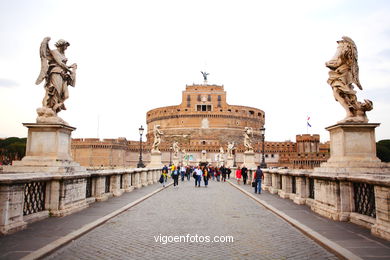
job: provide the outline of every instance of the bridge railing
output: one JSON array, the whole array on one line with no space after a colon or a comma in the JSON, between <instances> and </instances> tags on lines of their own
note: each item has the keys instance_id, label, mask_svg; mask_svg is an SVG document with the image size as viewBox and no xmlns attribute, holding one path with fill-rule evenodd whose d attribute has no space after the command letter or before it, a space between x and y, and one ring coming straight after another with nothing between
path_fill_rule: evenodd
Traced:
<instances>
[{"instance_id":1,"label":"bridge railing","mask_svg":"<svg viewBox=\"0 0 390 260\"><path fill-rule=\"evenodd\" d=\"M24 228L30 223L36 221L52 216L64 216L75 212L87 207L91 202L107 200L111 196L121 196L124 192L128 192L157 182L160 176L161 170L157 168L122 168L120 169L89 169L85 172L73 174L23 173L0 173L0 234L8 234Z\"/></svg>"},{"instance_id":2,"label":"bridge railing","mask_svg":"<svg viewBox=\"0 0 390 260\"><path fill-rule=\"evenodd\" d=\"M290 199L295 203L308 205L312 210L321 215L337 221L349 221L362 226L369 228L374 235L390 240L390 175L384 175L365 174L359 175L348 175L348 173L340 175L324 174L319 174L312 170L284 169L264 169L264 177L263 188L271 193L286 199Z\"/></svg>"}]
</instances>

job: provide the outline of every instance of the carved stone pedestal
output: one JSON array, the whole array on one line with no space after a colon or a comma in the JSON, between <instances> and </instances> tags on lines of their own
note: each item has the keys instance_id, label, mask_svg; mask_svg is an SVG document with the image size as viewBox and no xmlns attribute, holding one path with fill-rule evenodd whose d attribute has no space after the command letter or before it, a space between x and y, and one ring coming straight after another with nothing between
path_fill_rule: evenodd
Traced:
<instances>
[{"instance_id":1,"label":"carved stone pedestal","mask_svg":"<svg viewBox=\"0 0 390 260\"><path fill-rule=\"evenodd\" d=\"M255 154L256 153L247 151L245 152L244 153L244 158L243 165L245 165L248 169L252 168L256 168L255 159Z\"/></svg>"},{"instance_id":2,"label":"carved stone pedestal","mask_svg":"<svg viewBox=\"0 0 390 260\"><path fill-rule=\"evenodd\" d=\"M180 162L179 157L173 157L173 161L172 159L173 164L177 167L178 166Z\"/></svg>"},{"instance_id":3,"label":"carved stone pedestal","mask_svg":"<svg viewBox=\"0 0 390 260\"><path fill-rule=\"evenodd\" d=\"M153 151L152 153L151 151L151 160L147 167L150 168L162 168L163 166L163 164L161 158L161 152L157 151Z\"/></svg>"},{"instance_id":4,"label":"carved stone pedestal","mask_svg":"<svg viewBox=\"0 0 390 260\"><path fill-rule=\"evenodd\" d=\"M232 157L227 157L226 167L230 168L233 167L234 163L234 158Z\"/></svg>"},{"instance_id":5,"label":"carved stone pedestal","mask_svg":"<svg viewBox=\"0 0 390 260\"><path fill-rule=\"evenodd\" d=\"M72 160L71 153L71 132L76 128L63 124L41 123L23 123L28 129L28 136L26 150L26 156L20 161L14 161L12 166L8 166L3 168L4 174L14 174L15 178L20 178L19 176L31 175L35 179L44 181L50 179L46 184L45 201L45 210L49 211L51 215L58 216L64 216L87 207L86 198L86 177L90 176L82 166Z\"/></svg>"},{"instance_id":6,"label":"carved stone pedestal","mask_svg":"<svg viewBox=\"0 0 390 260\"><path fill-rule=\"evenodd\" d=\"M337 124L326 128L330 133L330 157L327 163L322 164L321 168L331 167L364 168L366 167L371 168L380 166L380 161L376 156L375 128L380 125L377 123L345 123L341 124Z\"/></svg>"},{"instance_id":7,"label":"carved stone pedestal","mask_svg":"<svg viewBox=\"0 0 390 260\"><path fill-rule=\"evenodd\" d=\"M5 167L4 172L13 173L11 172L19 173L26 172L30 173L37 172L59 173L70 174L78 172L85 172L85 168L74 162L71 156L71 132L77 129L67 125L59 124L27 123L22 124L28 128L28 134L26 150L26 156L20 161L14 161L12 167Z\"/></svg>"}]
</instances>

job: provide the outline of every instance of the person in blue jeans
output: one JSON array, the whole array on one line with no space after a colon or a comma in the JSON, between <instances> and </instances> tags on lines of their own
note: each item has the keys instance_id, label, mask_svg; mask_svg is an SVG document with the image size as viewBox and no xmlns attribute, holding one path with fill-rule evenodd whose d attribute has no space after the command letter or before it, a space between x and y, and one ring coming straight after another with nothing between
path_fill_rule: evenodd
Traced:
<instances>
[{"instance_id":1,"label":"person in blue jeans","mask_svg":"<svg viewBox=\"0 0 390 260\"><path fill-rule=\"evenodd\" d=\"M200 187L201 180L203 173L201 168L200 167L199 165L197 168L197 169L194 170L195 176L195 187Z\"/></svg>"},{"instance_id":2,"label":"person in blue jeans","mask_svg":"<svg viewBox=\"0 0 390 260\"><path fill-rule=\"evenodd\" d=\"M256 184L254 188L255 193L261 194L261 185L262 181L264 178L263 172L262 171L260 167L261 166L258 166L256 172L255 172L253 180Z\"/></svg>"}]
</instances>

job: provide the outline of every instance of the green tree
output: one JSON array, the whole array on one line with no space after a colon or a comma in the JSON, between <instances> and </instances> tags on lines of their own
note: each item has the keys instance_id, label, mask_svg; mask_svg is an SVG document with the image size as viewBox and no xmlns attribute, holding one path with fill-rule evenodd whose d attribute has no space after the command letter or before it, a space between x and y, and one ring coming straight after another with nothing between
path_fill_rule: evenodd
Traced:
<instances>
[{"instance_id":1,"label":"green tree","mask_svg":"<svg viewBox=\"0 0 390 260\"><path fill-rule=\"evenodd\" d=\"M382 140L377 142L376 146L377 150L377 157L383 162L390 162L390 139L385 139L387 140Z\"/></svg>"},{"instance_id":2,"label":"green tree","mask_svg":"<svg viewBox=\"0 0 390 260\"><path fill-rule=\"evenodd\" d=\"M23 138L11 137L4 139L0 140L0 160L2 160L5 162L11 162L12 160L21 159L25 154L27 138Z\"/></svg>"}]
</instances>

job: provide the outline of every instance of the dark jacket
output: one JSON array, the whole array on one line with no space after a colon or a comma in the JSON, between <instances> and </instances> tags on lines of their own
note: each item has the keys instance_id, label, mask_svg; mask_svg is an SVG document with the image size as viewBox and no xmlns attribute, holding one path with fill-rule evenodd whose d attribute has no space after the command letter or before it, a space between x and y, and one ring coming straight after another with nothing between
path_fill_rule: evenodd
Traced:
<instances>
[{"instance_id":1,"label":"dark jacket","mask_svg":"<svg viewBox=\"0 0 390 260\"><path fill-rule=\"evenodd\" d=\"M261 169L257 169L255 173L255 180L257 181L263 179L263 173Z\"/></svg>"}]
</instances>

